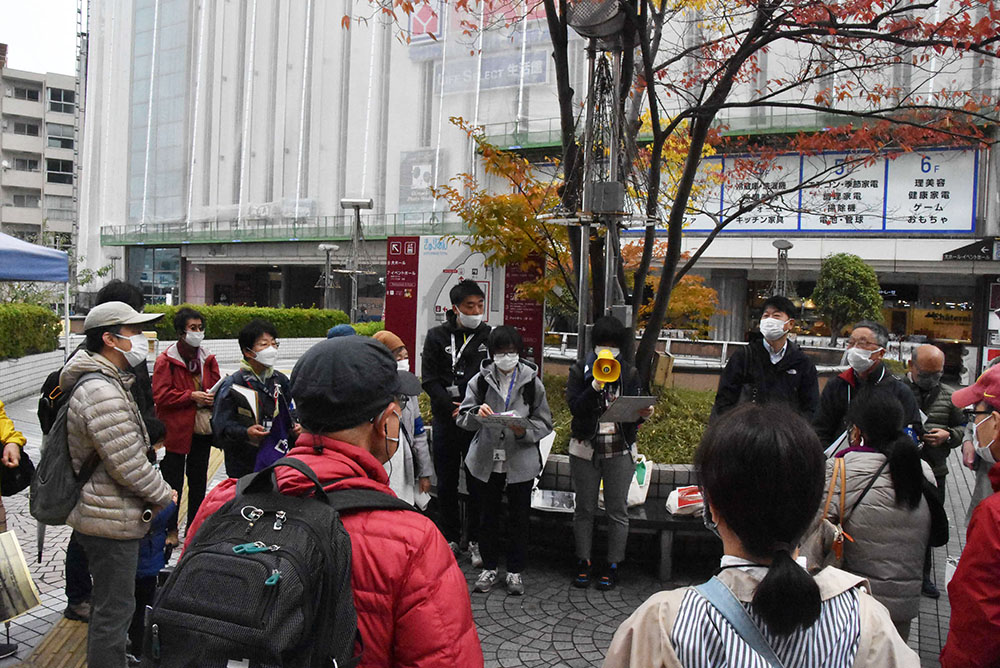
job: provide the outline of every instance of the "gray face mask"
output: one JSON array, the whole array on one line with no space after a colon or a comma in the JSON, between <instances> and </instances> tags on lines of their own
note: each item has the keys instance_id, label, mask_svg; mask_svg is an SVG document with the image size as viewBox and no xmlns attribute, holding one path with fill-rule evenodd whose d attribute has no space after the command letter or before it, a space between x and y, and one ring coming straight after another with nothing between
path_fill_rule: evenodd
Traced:
<instances>
[{"instance_id":1,"label":"gray face mask","mask_svg":"<svg viewBox=\"0 0 1000 668\"><path fill-rule=\"evenodd\" d=\"M943 373L939 372L927 374L920 372L918 372L913 378L914 383L921 389L925 391L929 391L939 386L940 384Z\"/></svg>"}]
</instances>

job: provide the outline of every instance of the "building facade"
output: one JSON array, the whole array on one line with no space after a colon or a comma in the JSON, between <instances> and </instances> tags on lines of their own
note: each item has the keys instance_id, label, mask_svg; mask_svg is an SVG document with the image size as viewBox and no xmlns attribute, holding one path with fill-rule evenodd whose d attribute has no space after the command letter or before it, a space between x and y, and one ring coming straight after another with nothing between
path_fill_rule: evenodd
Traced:
<instances>
[{"instance_id":1,"label":"building facade","mask_svg":"<svg viewBox=\"0 0 1000 668\"><path fill-rule=\"evenodd\" d=\"M75 129L77 105L75 77L50 73L45 74L22 71L6 67L4 58L0 56L0 231L36 243L62 248L70 248L76 212L74 185L77 158ZM6 45L0 45L0 53L6 53Z\"/></svg>"},{"instance_id":2,"label":"building facade","mask_svg":"<svg viewBox=\"0 0 1000 668\"><path fill-rule=\"evenodd\" d=\"M549 36L540 3L477 4L472 19L486 30L468 31L469 14L459 15L448 2L421 3L401 23L387 20L373 3L259 0L90 0L86 123L82 140L81 253L96 267L122 254L128 279L141 284L152 301L321 305L325 255L318 245L332 240L341 247L331 255L336 306L345 307L351 278L345 272L354 217L338 203L345 197L372 197L375 209L362 215L360 296L372 313L381 301L386 235L461 233L464 229L430 190L464 172L481 172L471 140L450 120L457 117L483 128L491 143L522 152L543 168L560 152L558 105ZM789 239L788 276L805 302L824 256L843 250L859 254L879 272L891 327L896 334L985 344L988 337L985 315L997 266L993 253L943 260L947 253L999 234L1000 195L994 150L958 151L927 186L920 157L884 165L877 176L856 175L838 189L837 202L816 202L814 217L763 212L730 227L707 249L696 268L719 293L724 316L713 321L716 338L741 339L752 325L756 307L774 282L777 256L773 241ZM826 128L830 119L823 113L790 115L771 108L729 109L721 119L733 133L773 136ZM938 76L920 75L920 86L954 85L986 93L997 89L993 67L960 60L937 63ZM923 220L907 207L921 204L922 191L965 201L946 225L932 212ZM569 71L578 98L586 88L585 42L571 33ZM801 54L772 52L759 63L761 82L800 58ZM686 25L671 26L670 44L687 45L700 27L696 16ZM694 251L710 233L694 219L684 239L684 251ZM880 76L897 83L916 80L905 62ZM792 171L808 172L803 156L783 156ZM720 207L731 193L717 193Z\"/></svg>"}]
</instances>

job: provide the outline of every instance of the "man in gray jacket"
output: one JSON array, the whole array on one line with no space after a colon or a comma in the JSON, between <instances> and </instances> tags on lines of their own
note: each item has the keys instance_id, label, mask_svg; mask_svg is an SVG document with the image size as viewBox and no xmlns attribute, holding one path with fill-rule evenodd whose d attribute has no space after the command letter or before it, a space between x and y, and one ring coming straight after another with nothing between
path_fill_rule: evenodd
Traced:
<instances>
[{"instance_id":1,"label":"man in gray jacket","mask_svg":"<svg viewBox=\"0 0 1000 668\"><path fill-rule=\"evenodd\" d=\"M134 611L134 587L140 540L147 532L150 518L177 496L155 467L155 456L138 407L129 390L135 378L128 370L145 359L148 344L141 325L157 320L163 314L140 314L123 302L109 302L93 308L85 320L86 344L65 366L60 376L60 387L69 394L80 381L85 387L69 396L67 420L68 445L75 469L92 468L93 472L81 489L80 499L66 521L75 529L88 558L93 582L91 619L88 634L88 665L103 668L125 668L127 664L125 651L126 633Z\"/></svg>"}]
</instances>

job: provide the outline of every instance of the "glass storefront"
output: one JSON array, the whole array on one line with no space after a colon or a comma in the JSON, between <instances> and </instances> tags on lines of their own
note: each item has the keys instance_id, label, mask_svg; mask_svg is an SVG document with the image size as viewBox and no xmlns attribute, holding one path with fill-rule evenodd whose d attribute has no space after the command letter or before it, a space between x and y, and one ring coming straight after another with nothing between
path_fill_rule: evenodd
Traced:
<instances>
[{"instance_id":1,"label":"glass storefront","mask_svg":"<svg viewBox=\"0 0 1000 668\"><path fill-rule=\"evenodd\" d=\"M181 271L180 248L159 248L129 247L127 259L127 270L128 282L140 286L148 304L176 304L180 302Z\"/></svg>"}]
</instances>

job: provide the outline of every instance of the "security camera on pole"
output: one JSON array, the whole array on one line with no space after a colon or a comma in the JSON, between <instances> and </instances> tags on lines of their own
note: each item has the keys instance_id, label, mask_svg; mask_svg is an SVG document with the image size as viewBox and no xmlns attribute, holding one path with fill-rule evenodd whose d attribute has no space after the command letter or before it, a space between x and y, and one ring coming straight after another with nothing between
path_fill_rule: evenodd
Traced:
<instances>
[{"instance_id":1,"label":"security camera on pole","mask_svg":"<svg viewBox=\"0 0 1000 668\"><path fill-rule=\"evenodd\" d=\"M358 198L342 198L340 202L341 208L347 210L353 208L355 215L352 227L351 241L352 242L349 271L351 278L351 297L350 318L352 323L356 323L358 315L358 298L359 244L361 236L361 224L360 209L369 210L373 208L373 201L370 197L366 199Z\"/></svg>"}]
</instances>

